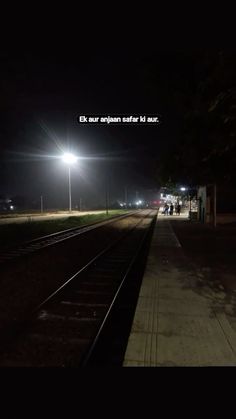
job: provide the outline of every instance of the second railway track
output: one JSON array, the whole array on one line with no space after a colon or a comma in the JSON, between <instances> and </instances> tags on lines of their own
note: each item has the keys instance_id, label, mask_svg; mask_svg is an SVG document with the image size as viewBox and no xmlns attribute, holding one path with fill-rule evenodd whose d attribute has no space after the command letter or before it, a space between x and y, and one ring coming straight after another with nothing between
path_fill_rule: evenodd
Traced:
<instances>
[{"instance_id":1,"label":"second railway track","mask_svg":"<svg viewBox=\"0 0 236 419\"><path fill-rule=\"evenodd\" d=\"M14 246L11 248L0 251L0 264L13 261L15 259L43 249L49 246L52 246L77 236L81 235L110 224L120 220L124 218L132 216L136 212L130 212L125 214L111 217L107 220L103 221L98 221L90 224L72 228L61 231L54 233L28 241L22 243Z\"/></svg>"}]
</instances>

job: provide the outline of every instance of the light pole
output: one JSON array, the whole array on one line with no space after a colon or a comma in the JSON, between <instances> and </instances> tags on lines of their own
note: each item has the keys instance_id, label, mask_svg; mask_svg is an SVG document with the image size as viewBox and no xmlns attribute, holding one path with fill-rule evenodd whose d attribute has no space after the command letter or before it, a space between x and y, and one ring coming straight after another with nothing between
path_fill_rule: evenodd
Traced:
<instances>
[{"instance_id":1,"label":"light pole","mask_svg":"<svg viewBox=\"0 0 236 419\"><path fill-rule=\"evenodd\" d=\"M125 186L125 207L127 210L127 204L128 206L127 201L128 201L127 198L127 186Z\"/></svg>"},{"instance_id":2,"label":"light pole","mask_svg":"<svg viewBox=\"0 0 236 419\"><path fill-rule=\"evenodd\" d=\"M63 162L65 162L68 166L68 171L69 189L69 212L71 212L72 208L71 202L72 204L71 193L71 165L73 165L78 159L78 157L70 153L65 153L62 157Z\"/></svg>"},{"instance_id":3,"label":"light pole","mask_svg":"<svg viewBox=\"0 0 236 419\"><path fill-rule=\"evenodd\" d=\"M70 170L70 166L68 166L68 171L69 187L69 212L71 212L71 179Z\"/></svg>"},{"instance_id":4,"label":"light pole","mask_svg":"<svg viewBox=\"0 0 236 419\"><path fill-rule=\"evenodd\" d=\"M40 199L41 214L42 212L43 214L43 197L41 194Z\"/></svg>"}]
</instances>

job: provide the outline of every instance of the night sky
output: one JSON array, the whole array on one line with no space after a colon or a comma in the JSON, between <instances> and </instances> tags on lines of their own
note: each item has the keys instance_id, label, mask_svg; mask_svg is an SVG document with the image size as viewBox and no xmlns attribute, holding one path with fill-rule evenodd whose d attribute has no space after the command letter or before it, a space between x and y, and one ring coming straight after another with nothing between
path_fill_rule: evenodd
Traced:
<instances>
[{"instance_id":1,"label":"night sky","mask_svg":"<svg viewBox=\"0 0 236 419\"><path fill-rule=\"evenodd\" d=\"M166 50L156 50L140 52L116 48L113 52L91 50L84 52L66 49L56 49L50 50L38 49L31 51L4 49L0 55L0 88L1 92L0 111L0 195L10 197L18 195L27 197L29 205L39 205L41 195L44 196L45 206L55 208L66 206L68 200L67 169L60 160L55 158L65 151L70 150L83 157L78 166L72 169L72 205L77 205L81 197L86 205L104 205L106 183L109 183L110 200L125 200L124 187L128 189L128 200L134 199L137 191L140 199L148 195L155 199L159 186L155 178L157 158L167 149L171 153L172 146L180 140L183 121L182 109L176 98L176 91L194 89L196 78L196 62L200 51ZM78 115L159 115L161 123L154 126L80 125L77 120Z\"/></svg>"}]
</instances>

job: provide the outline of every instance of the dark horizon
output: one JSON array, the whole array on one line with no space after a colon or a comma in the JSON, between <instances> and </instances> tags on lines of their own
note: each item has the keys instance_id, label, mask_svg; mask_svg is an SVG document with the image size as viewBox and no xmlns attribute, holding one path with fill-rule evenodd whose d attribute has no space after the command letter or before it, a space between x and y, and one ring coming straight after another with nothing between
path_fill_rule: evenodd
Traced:
<instances>
[{"instance_id":1,"label":"dark horizon","mask_svg":"<svg viewBox=\"0 0 236 419\"><path fill-rule=\"evenodd\" d=\"M80 196L92 205L104 200L106 178L110 180L110 199L121 199L126 186L134 197L137 191L144 196L144 191L153 190L153 199L160 186L156 173L158 161L164 153L171 153L181 140L186 108L191 102L191 98L202 75L199 69L199 61L204 55L201 49L197 51L156 51L137 54L119 50L112 54L93 53L82 55L55 51L51 53L9 53L1 52L1 86L0 167L1 171L0 194L9 196L24 195L33 201L39 199L40 195L46 196L50 206L67 205L67 170L62 163L49 156L58 156L63 151L71 150L85 158L80 161L78 169L73 169L72 178L73 202L78 202ZM114 125L97 126L79 124L77 120L78 115L161 115L161 123L154 126Z\"/></svg>"}]
</instances>

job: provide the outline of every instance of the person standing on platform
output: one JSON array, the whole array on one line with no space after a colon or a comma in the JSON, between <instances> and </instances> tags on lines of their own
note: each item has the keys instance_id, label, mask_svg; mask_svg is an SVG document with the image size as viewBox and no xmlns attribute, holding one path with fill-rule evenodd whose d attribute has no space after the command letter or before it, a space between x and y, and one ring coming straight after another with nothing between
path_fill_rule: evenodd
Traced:
<instances>
[{"instance_id":1,"label":"person standing on platform","mask_svg":"<svg viewBox=\"0 0 236 419\"><path fill-rule=\"evenodd\" d=\"M181 210L181 206L178 202L177 209L177 214L180 215Z\"/></svg>"},{"instance_id":2,"label":"person standing on platform","mask_svg":"<svg viewBox=\"0 0 236 419\"><path fill-rule=\"evenodd\" d=\"M169 205L166 203L164 207L164 215L168 215Z\"/></svg>"}]
</instances>

